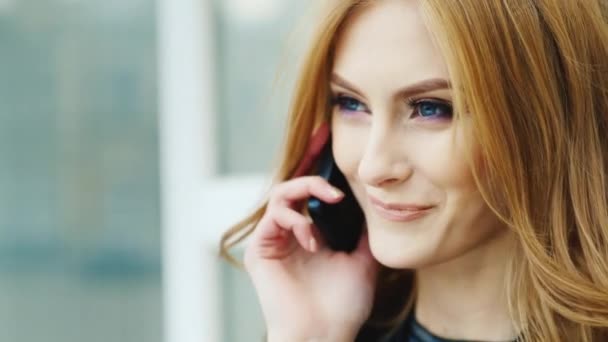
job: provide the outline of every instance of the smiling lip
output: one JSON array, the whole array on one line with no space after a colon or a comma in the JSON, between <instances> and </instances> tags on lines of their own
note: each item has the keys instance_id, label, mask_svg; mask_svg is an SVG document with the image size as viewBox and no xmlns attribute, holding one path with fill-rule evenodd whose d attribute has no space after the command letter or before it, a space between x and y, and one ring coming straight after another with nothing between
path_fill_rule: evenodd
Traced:
<instances>
[{"instance_id":1,"label":"smiling lip","mask_svg":"<svg viewBox=\"0 0 608 342\"><path fill-rule=\"evenodd\" d=\"M393 221L406 222L411 221L426 215L434 206L410 204L403 204L385 203L370 195L368 195L372 205L381 216L389 220Z\"/></svg>"}]
</instances>

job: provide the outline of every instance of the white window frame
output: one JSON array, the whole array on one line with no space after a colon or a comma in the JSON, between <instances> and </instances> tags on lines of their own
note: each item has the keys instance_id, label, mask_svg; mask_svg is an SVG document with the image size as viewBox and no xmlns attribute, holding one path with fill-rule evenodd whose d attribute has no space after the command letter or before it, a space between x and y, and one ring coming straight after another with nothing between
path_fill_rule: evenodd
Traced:
<instances>
[{"instance_id":1,"label":"white window frame","mask_svg":"<svg viewBox=\"0 0 608 342\"><path fill-rule=\"evenodd\" d=\"M214 36L212 0L159 0L157 9L158 33L159 116L163 259L164 341L169 342L222 342L222 329L221 286L219 277L218 244L222 232L230 225L254 208L268 183L267 176L258 174L224 177L217 177L217 150L215 134L217 111L215 103L214 64Z\"/></svg>"}]
</instances>

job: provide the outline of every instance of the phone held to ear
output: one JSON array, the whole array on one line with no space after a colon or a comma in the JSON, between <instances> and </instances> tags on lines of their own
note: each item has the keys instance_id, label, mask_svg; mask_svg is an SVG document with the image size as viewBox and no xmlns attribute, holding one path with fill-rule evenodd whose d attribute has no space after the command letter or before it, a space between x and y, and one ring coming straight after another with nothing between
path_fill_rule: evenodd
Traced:
<instances>
[{"instance_id":1,"label":"phone held to ear","mask_svg":"<svg viewBox=\"0 0 608 342\"><path fill-rule=\"evenodd\" d=\"M349 186L345 177L335 163L331 146L331 138L328 139L321 152L318 162L318 174L344 193L344 197L340 202L333 204L326 203L315 197L310 197L307 204L309 213L314 223L317 227L328 246L333 250L338 251L351 252L356 248L363 230L364 215Z\"/></svg>"}]
</instances>

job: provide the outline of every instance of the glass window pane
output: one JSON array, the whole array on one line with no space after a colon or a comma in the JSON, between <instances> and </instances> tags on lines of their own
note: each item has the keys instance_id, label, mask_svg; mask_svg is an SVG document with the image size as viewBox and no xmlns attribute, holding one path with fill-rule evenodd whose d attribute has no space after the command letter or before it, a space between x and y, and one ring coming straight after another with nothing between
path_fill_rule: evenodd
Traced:
<instances>
[{"instance_id":1,"label":"glass window pane","mask_svg":"<svg viewBox=\"0 0 608 342\"><path fill-rule=\"evenodd\" d=\"M223 341L228 342L251 341L263 341L266 333L263 318L256 294L250 280L244 271L223 262L220 269L223 295L222 300L223 328ZM243 251L239 249L234 253L241 261L243 257Z\"/></svg>"},{"instance_id":2,"label":"glass window pane","mask_svg":"<svg viewBox=\"0 0 608 342\"><path fill-rule=\"evenodd\" d=\"M273 84L278 74L286 74L284 82L277 83L278 88L292 84L289 76L293 74L294 61L285 59L289 47L298 47L294 33L298 31L303 12L308 11L309 1L290 0L214 0L216 15L217 48L218 116L219 173L226 174L270 171L283 136L285 124L285 112L289 99L289 92L282 89L273 89Z\"/></svg>"},{"instance_id":3,"label":"glass window pane","mask_svg":"<svg viewBox=\"0 0 608 342\"><path fill-rule=\"evenodd\" d=\"M114 1L85 1L63 0L32 1L0 0L0 138L0 316L0 341L42 341L162 341L159 196L157 138L155 1L151 0Z\"/></svg>"}]
</instances>

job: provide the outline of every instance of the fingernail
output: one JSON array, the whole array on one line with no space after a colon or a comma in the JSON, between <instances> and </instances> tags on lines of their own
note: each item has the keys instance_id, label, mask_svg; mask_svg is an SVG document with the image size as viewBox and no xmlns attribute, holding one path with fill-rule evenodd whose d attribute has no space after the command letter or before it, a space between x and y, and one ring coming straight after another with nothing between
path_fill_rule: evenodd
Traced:
<instances>
[{"instance_id":1,"label":"fingernail","mask_svg":"<svg viewBox=\"0 0 608 342\"><path fill-rule=\"evenodd\" d=\"M317 244L316 245L316 240L314 238L310 238L309 243L309 248L311 252L316 252Z\"/></svg>"},{"instance_id":2,"label":"fingernail","mask_svg":"<svg viewBox=\"0 0 608 342\"><path fill-rule=\"evenodd\" d=\"M341 198L344 195L343 192L338 189L334 187L333 186L330 190L330 192L332 196L333 197L337 199L337 198Z\"/></svg>"}]
</instances>

